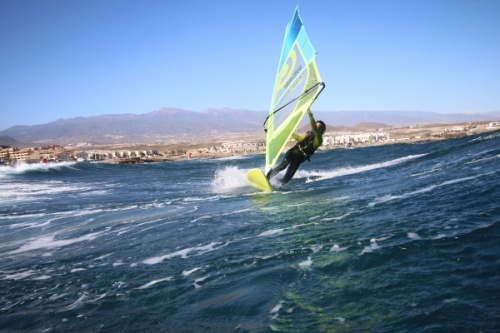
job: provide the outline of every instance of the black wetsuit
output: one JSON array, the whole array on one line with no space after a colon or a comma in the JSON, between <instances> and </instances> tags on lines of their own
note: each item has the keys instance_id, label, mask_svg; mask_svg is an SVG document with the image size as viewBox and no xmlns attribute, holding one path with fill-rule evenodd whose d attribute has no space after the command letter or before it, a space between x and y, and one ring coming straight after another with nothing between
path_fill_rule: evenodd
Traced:
<instances>
[{"instance_id":1,"label":"black wetsuit","mask_svg":"<svg viewBox=\"0 0 500 333\"><path fill-rule=\"evenodd\" d=\"M287 183L294 175L300 166L305 160L309 160L310 156L314 154L315 150L322 144L322 134L317 130L313 116L311 113L310 119L312 131L308 132L304 137L300 137L294 133L293 138L299 139L297 144L289 150L287 151L283 160L279 165L269 171L266 176L269 180L281 171L288 167L285 176L279 181L283 184Z\"/></svg>"}]
</instances>

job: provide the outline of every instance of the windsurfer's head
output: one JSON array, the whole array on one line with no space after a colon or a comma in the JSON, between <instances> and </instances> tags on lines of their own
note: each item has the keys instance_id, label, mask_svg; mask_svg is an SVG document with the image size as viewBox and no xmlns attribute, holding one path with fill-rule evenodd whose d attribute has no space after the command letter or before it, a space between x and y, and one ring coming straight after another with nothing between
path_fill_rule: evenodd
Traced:
<instances>
[{"instance_id":1,"label":"windsurfer's head","mask_svg":"<svg viewBox=\"0 0 500 333\"><path fill-rule=\"evenodd\" d=\"M318 121L316 121L316 128L321 132L319 133L324 134L326 130L326 126L324 122L320 120Z\"/></svg>"}]
</instances>

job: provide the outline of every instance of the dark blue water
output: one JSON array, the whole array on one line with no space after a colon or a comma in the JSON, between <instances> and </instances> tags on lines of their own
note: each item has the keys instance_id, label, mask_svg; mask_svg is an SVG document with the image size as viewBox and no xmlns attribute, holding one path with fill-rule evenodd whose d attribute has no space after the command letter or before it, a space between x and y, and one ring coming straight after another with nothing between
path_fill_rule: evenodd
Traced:
<instances>
[{"instance_id":1,"label":"dark blue water","mask_svg":"<svg viewBox=\"0 0 500 333\"><path fill-rule=\"evenodd\" d=\"M444 141L321 151L314 155L288 185L270 194L256 193L244 180L247 169L264 166L263 154L218 160L199 160L141 165L118 165L75 163L0 168L0 331L45 332L477 332L500 332L500 132Z\"/></svg>"}]
</instances>

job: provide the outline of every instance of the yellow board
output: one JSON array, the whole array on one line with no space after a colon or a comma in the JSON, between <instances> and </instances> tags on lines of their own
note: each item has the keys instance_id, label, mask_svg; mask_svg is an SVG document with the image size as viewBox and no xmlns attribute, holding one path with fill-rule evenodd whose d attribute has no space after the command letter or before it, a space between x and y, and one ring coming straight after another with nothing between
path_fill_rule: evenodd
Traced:
<instances>
[{"instance_id":1,"label":"yellow board","mask_svg":"<svg viewBox=\"0 0 500 333\"><path fill-rule=\"evenodd\" d=\"M267 192L271 192L274 190L273 189L271 185L261 169L257 168L256 168L249 170L247 173L247 178L248 182L256 188L263 191Z\"/></svg>"}]
</instances>

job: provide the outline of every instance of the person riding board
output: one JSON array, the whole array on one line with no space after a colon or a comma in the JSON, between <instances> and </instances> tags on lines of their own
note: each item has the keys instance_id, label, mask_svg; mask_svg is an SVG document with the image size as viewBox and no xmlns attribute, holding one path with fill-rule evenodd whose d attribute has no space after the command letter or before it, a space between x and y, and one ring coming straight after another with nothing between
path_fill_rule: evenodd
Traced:
<instances>
[{"instance_id":1,"label":"person riding board","mask_svg":"<svg viewBox=\"0 0 500 333\"><path fill-rule=\"evenodd\" d=\"M283 160L278 166L270 170L269 171L266 176L269 181L272 178L281 171L288 167L285 176L279 181L283 184L286 184L295 174L301 164L306 160L310 161L310 157L321 145L323 141L322 136L326 130L326 124L322 121L315 121L309 108L307 111L312 129L304 135L300 136L295 133L291 136L297 141L296 145L287 151Z\"/></svg>"}]
</instances>

